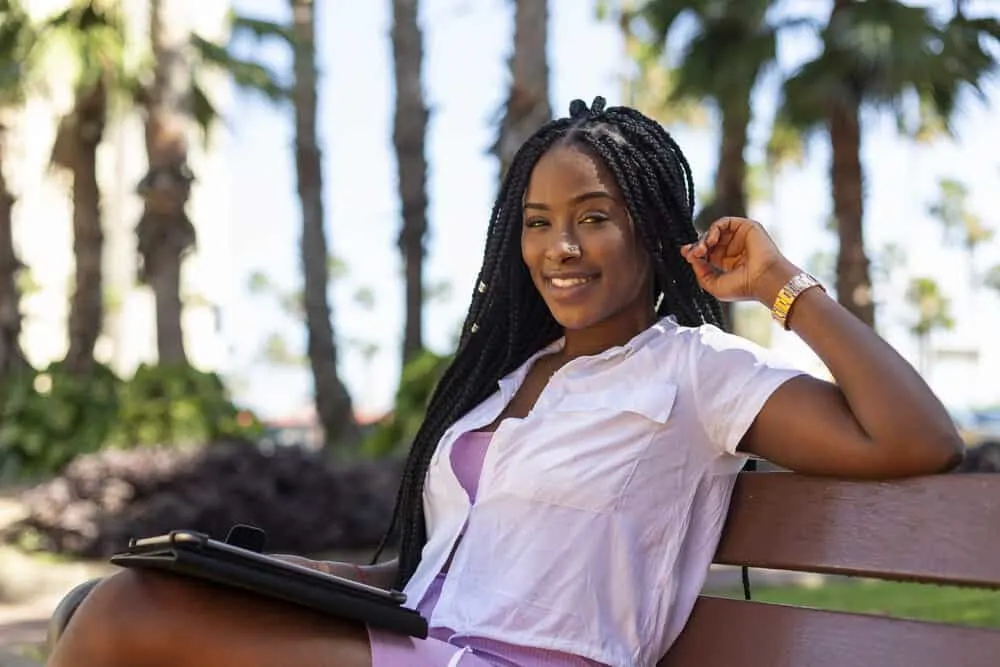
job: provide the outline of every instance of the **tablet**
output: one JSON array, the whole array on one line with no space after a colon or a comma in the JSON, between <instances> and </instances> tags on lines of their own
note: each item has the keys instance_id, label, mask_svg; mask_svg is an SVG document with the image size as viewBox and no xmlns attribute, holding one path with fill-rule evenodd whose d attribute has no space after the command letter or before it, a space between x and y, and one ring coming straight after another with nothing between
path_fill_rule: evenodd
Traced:
<instances>
[{"instance_id":1,"label":"tablet","mask_svg":"<svg viewBox=\"0 0 1000 667\"><path fill-rule=\"evenodd\" d=\"M422 638L427 637L427 621L417 612L403 606L407 597L400 591L384 589L309 568L230 543L212 539L207 535L193 530L175 530L159 536L130 540L127 550L112 556L111 563L123 567L156 569L194 578L280 600L319 612L406 635Z\"/></svg>"}]
</instances>

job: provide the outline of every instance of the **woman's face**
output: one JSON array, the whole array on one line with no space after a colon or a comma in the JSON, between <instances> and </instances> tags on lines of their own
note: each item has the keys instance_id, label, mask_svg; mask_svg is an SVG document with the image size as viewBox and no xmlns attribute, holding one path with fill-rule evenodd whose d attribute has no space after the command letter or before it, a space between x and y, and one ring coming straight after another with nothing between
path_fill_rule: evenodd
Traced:
<instances>
[{"instance_id":1,"label":"woman's face","mask_svg":"<svg viewBox=\"0 0 1000 667\"><path fill-rule=\"evenodd\" d=\"M620 191L608 168L590 153L573 146L557 145L542 156L535 166L525 193L521 242L523 259L534 283L556 321L567 330L581 330L614 318L646 318L651 310L648 255L640 245Z\"/></svg>"}]
</instances>

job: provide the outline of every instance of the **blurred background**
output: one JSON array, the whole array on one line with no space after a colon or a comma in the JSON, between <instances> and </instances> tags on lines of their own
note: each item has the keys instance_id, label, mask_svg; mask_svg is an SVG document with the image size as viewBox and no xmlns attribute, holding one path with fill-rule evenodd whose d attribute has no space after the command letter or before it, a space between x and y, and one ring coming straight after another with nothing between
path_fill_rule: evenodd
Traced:
<instances>
[{"instance_id":1,"label":"blurred background","mask_svg":"<svg viewBox=\"0 0 1000 667\"><path fill-rule=\"evenodd\" d=\"M395 0L356 2L293 0L0 0L0 501L5 563L32 571L32 580L0 575L0 619L28 617L23 644L33 637L24 599L48 576L52 595L89 570L61 569L42 557L93 568L130 537L185 525L220 534L236 520L265 526L275 550L356 555L370 551L388 522L401 457L418 425L426 399L455 346L480 263L491 206L505 166L522 140L577 98L632 105L662 122L683 147L696 177L698 226L728 213L760 219L791 259L820 277L834 296L909 358L951 410L971 449L962 471L1000 471L1000 121L999 0ZM739 303L728 309L730 327L823 377L824 367L798 339L773 325L766 307ZM927 601L899 587L878 591L879 603L903 590L897 611L953 609L960 619L1000 624L998 596Z\"/></svg>"}]
</instances>

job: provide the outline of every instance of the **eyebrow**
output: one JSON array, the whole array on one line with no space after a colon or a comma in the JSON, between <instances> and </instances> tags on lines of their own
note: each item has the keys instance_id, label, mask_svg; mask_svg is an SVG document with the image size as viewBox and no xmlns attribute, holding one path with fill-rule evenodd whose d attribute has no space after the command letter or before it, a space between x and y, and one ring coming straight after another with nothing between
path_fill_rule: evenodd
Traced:
<instances>
[{"instance_id":1,"label":"eyebrow","mask_svg":"<svg viewBox=\"0 0 1000 667\"><path fill-rule=\"evenodd\" d=\"M570 199L570 203L575 204L591 199L600 198L606 198L614 201L614 197L609 193L605 191L591 191L576 196ZM550 207L544 204L538 203L526 202L523 207L525 209L550 210Z\"/></svg>"}]
</instances>

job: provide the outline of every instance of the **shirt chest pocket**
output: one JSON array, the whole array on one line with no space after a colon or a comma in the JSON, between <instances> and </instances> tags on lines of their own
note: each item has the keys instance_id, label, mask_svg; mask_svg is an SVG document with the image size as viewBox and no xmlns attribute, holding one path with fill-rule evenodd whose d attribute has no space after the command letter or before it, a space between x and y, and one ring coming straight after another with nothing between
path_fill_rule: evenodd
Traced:
<instances>
[{"instance_id":1,"label":"shirt chest pocket","mask_svg":"<svg viewBox=\"0 0 1000 667\"><path fill-rule=\"evenodd\" d=\"M511 436L505 461L498 470L497 481L504 491L537 502L595 512L609 512L616 508L636 468L654 437L669 420L677 392L676 385L664 384L629 390L615 389L581 392L567 392L543 412L524 422Z\"/></svg>"}]
</instances>

